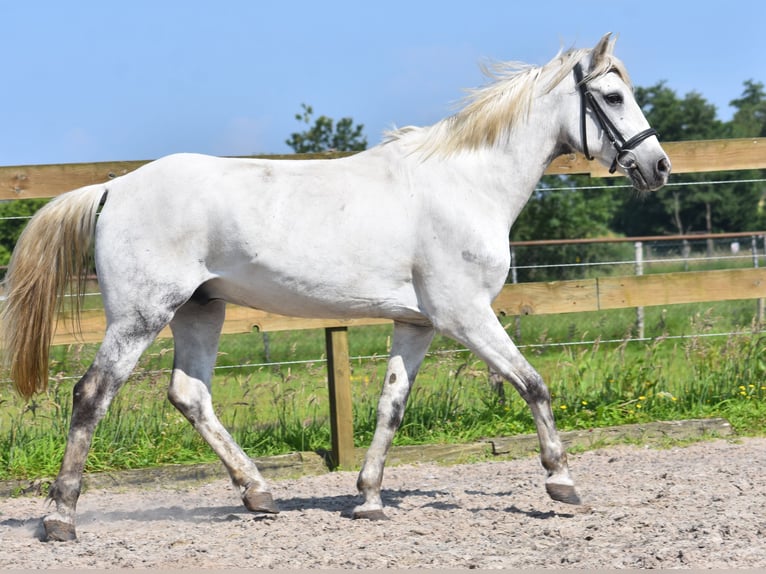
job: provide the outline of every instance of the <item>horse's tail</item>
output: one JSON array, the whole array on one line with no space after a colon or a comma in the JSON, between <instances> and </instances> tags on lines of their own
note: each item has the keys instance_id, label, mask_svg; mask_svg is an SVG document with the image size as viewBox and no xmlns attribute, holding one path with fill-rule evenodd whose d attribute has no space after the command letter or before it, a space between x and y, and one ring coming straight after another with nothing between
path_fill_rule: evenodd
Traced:
<instances>
[{"instance_id":1,"label":"horse's tail","mask_svg":"<svg viewBox=\"0 0 766 574\"><path fill-rule=\"evenodd\" d=\"M54 319L65 294L71 294L74 323L79 330L79 316L87 273L92 256L91 245L94 237L97 211L106 192L105 185L93 185L64 194L51 201L33 216L17 241L4 281L5 300L0 317L0 344L2 344L4 365L20 395L28 399L36 393L47 390L49 349L54 330Z\"/></svg>"}]
</instances>

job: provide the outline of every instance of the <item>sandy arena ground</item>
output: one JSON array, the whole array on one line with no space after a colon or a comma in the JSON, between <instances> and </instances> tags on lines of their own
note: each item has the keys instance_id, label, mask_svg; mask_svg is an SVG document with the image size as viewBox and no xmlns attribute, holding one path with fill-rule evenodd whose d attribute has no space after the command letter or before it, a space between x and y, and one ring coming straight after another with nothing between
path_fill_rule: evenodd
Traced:
<instances>
[{"instance_id":1,"label":"sandy arena ground","mask_svg":"<svg viewBox=\"0 0 766 574\"><path fill-rule=\"evenodd\" d=\"M356 502L355 473L343 472L271 482L282 511L277 517L254 515L244 509L227 478L192 486L185 484L87 491L78 505L78 541L67 543L43 543L39 539L46 501L40 497L4 498L0 503L0 569L70 568L440 568L766 568L766 439L712 440L667 450L622 446L570 455L570 465L585 504L576 508L549 501L543 490L544 475L537 458L447 466L424 464L387 468L383 492L390 520L381 522L353 521L347 515Z\"/></svg>"}]
</instances>

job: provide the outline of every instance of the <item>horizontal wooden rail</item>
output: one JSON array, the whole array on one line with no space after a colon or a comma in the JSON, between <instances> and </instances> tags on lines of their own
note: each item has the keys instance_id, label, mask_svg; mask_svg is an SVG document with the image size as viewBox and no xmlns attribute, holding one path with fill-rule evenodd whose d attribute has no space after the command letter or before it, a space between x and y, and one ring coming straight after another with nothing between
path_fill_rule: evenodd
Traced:
<instances>
[{"instance_id":1,"label":"horizontal wooden rail","mask_svg":"<svg viewBox=\"0 0 766 574\"><path fill-rule=\"evenodd\" d=\"M151 160L128 161L0 167L0 200L40 198L49 198L82 186L104 182L132 171L145 164ZM766 138L744 138L740 139L705 140L662 143L673 165L673 173L704 172L766 168ZM566 154L555 159L546 172L548 174L588 174L594 177L618 177L619 173L609 174L608 169L595 161L589 161L580 154ZM348 153L308 154L248 156L272 159L330 159L350 155Z\"/></svg>"},{"instance_id":2,"label":"horizontal wooden rail","mask_svg":"<svg viewBox=\"0 0 766 574\"><path fill-rule=\"evenodd\" d=\"M766 298L766 268L747 269L722 270L608 277L592 279L506 285L493 304L496 312L508 315L554 314L700 302Z\"/></svg>"},{"instance_id":3,"label":"horizontal wooden rail","mask_svg":"<svg viewBox=\"0 0 766 574\"><path fill-rule=\"evenodd\" d=\"M695 233L672 235L660 235L625 237L603 237L568 239L532 240L510 241L510 247L550 246L563 245L578 245L620 243L652 242L665 242L698 241L710 239L716 240L731 239L740 239L756 237L766 237L766 231L749 231L745 232L703 233Z\"/></svg>"},{"instance_id":4,"label":"horizontal wooden rail","mask_svg":"<svg viewBox=\"0 0 766 574\"><path fill-rule=\"evenodd\" d=\"M766 268L740 269L671 273L532 283L506 284L492 305L498 315L530 315L553 314L712 301L766 298ZM229 334L253 332L254 328L264 332L274 331L348 327L391 323L384 319L310 319L284 316L229 304L223 332ZM67 344L79 342L100 342L106 329L103 312L90 310L81 315L82 334L76 334L72 328L72 322L66 319L59 322L54 338L53 344ZM165 329L159 337L170 337L170 329Z\"/></svg>"},{"instance_id":5,"label":"horizontal wooden rail","mask_svg":"<svg viewBox=\"0 0 766 574\"><path fill-rule=\"evenodd\" d=\"M700 140L677 142L663 142L662 144L672 163L672 172L676 174L755 169L766 169L766 138L742 138L740 139ZM589 161L581 154L568 154L554 159L546 174L588 174L592 177L619 177L620 173L609 174L608 168L594 161Z\"/></svg>"},{"instance_id":6,"label":"horizontal wooden rail","mask_svg":"<svg viewBox=\"0 0 766 574\"><path fill-rule=\"evenodd\" d=\"M222 330L222 334L236 334L249 333L254 331L269 332L296 330L337 328L381 324L389 324L390 320L365 318L359 319L323 319L292 317L274 314L255 309L229 304L226 310L226 319ZM71 317L64 315L57 324L52 344L57 345L77 343L97 343L101 341L105 332L105 316L102 310L85 310L80 315L80 332L75 331ZM160 334L159 338L168 338L172 336L170 328L166 327Z\"/></svg>"}]
</instances>

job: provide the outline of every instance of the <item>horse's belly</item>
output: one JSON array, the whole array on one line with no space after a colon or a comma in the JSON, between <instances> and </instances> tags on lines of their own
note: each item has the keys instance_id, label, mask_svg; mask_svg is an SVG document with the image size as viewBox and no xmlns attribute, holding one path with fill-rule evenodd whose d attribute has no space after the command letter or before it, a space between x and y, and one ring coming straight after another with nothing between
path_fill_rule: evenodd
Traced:
<instances>
[{"instance_id":1,"label":"horse's belly","mask_svg":"<svg viewBox=\"0 0 766 574\"><path fill-rule=\"evenodd\" d=\"M422 322L424 318L418 307L416 298L410 282L381 279L372 285L365 280L350 280L342 281L338 279L313 280L305 277L272 275L268 277L262 272L217 277L205 283L198 292L205 297L222 299L235 304L284 315L312 318L385 318Z\"/></svg>"}]
</instances>

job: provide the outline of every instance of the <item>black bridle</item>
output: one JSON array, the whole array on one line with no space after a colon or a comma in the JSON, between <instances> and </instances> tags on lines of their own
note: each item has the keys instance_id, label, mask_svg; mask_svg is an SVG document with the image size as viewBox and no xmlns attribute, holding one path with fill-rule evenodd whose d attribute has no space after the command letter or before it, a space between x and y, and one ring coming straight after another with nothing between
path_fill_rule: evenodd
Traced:
<instances>
[{"instance_id":1,"label":"black bridle","mask_svg":"<svg viewBox=\"0 0 766 574\"><path fill-rule=\"evenodd\" d=\"M614 173L618 165L627 170L636 168L635 162L630 163L626 161L629 152L650 136L660 136L655 129L649 128L626 140L605 113L592 94L583 78L583 71L579 62L573 69L576 85L580 91L581 99L581 135L584 154L589 161L595 159L590 155L587 141L586 118L586 111L589 107L600 126L617 152L608 173Z\"/></svg>"}]
</instances>

